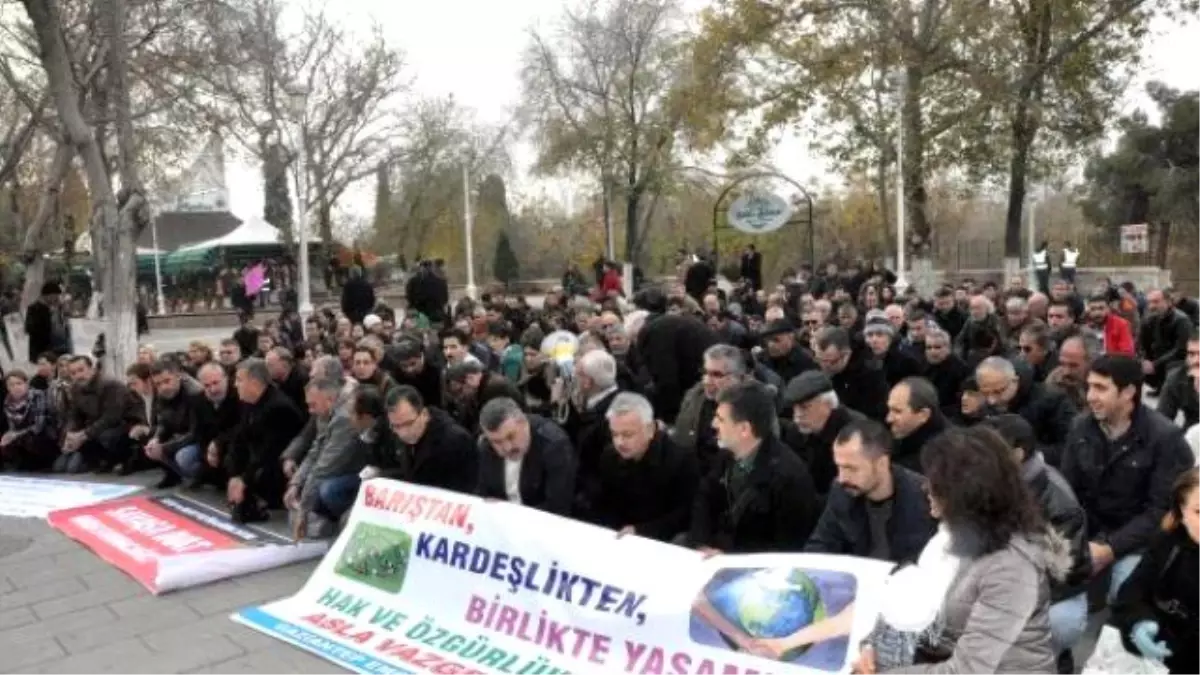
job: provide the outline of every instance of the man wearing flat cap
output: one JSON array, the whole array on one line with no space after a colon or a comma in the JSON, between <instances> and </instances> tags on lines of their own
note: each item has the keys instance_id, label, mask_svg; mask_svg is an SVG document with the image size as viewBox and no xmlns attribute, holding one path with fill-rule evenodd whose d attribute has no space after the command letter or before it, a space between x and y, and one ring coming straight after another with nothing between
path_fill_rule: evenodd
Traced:
<instances>
[{"instance_id":1,"label":"man wearing flat cap","mask_svg":"<svg viewBox=\"0 0 1200 675\"><path fill-rule=\"evenodd\" d=\"M826 494L837 472L832 453L834 440L845 426L854 421L865 419L864 415L841 404L830 377L819 370L812 370L791 379L784 392L784 403L791 411L793 421L800 435L798 442L788 442L807 462L818 492Z\"/></svg>"},{"instance_id":2,"label":"man wearing flat cap","mask_svg":"<svg viewBox=\"0 0 1200 675\"><path fill-rule=\"evenodd\" d=\"M765 345L767 355L766 364L785 381L789 381L804 372L819 369L818 365L813 359L798 343L796 337L796 328L788 319L777 319L768 323L759 334Z\"/></svg>"}]
</instances>

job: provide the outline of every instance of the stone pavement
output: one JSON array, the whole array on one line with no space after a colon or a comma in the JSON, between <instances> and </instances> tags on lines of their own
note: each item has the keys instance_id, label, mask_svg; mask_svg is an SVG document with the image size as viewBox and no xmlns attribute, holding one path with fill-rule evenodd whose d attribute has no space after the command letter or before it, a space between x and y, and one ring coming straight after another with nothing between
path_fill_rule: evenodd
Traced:
<instances>
[{"instance_id":1,"label":"stone pavement","mask_svg":"<svg viewBox=\"0 0 1200 675\"><path fill-rule=\"evenodd\" d=\"M304 563L155 597L127 576L38 519L0 518L0 672L67 673L338 673L339 668L310 654L235 623L228 618L234 610L288 596L300 588L317 563ZM153 472L137 477L152 477Z\"/></svg>"}]
</instances>

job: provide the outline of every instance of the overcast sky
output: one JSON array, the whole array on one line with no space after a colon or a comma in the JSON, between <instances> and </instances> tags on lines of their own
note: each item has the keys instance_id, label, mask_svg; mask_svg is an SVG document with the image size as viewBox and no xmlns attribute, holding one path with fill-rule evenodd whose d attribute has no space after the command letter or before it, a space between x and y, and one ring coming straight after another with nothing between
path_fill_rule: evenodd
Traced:
<instances>
[{"instance_id":1,"label":"overcast sky","mask_svg":"<svg viewBox=\"0 0 1200 675\"><path fill-rule=\"evenodd\" d=\"M389 38L404 50L415 81L416 95L441 96L453 93L457 100L474 109L482 121L503 124L509 120L520 95L518 75L520 59L531 25L551 29L564 3L560 0L524 0L520 2L498 2L494 0L439 0L417 3L388 0L344 0L340 5L352 7L345 17L355 23L373 16L382 24ZM1178 88L1196 88L1200 83L1200 41L1196 22L1185 26L1162 20L1156 27L1156 38L1149 40L1145 55L1145 69L1128 94L1125 106L1127 113L1137 107L1150 108L1151 104L1143 92L1145 83L1156 79ZM774 163L785 172L803 182L831 180L822 159L808 152L803 139L790 136L776 148ZM262 214L261 175L257 167L233 162L227 171L233 212L240 217ZM566 192L560 184L526 179L523 168L531 162L531 148L523 146L516 148L517 171L510 184L510 193L517 195L543 190L558 198ZM373 204L371 180L346 196L344 207L369 218Z\"/></svg>"}]
</instances>

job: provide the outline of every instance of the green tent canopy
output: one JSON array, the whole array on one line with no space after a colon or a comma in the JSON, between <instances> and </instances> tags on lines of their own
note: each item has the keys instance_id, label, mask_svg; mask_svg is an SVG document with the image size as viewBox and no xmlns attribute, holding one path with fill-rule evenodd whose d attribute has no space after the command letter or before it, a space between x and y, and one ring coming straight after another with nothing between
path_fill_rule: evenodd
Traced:
<instances>
[{"instance_id":1,"label":"green tent canopy","mask_svg":"<svg viewBox=\"0 0 1200 675\"><path fill-rule=\"evenodd\" d=\"M215 268L219 252L216 248L197 249L193 248L189 249L184 248L171 253L163 257L161 261L162 273L168 275L177 275L183 273L193 272Z\"/></svg>"}]
</instances>

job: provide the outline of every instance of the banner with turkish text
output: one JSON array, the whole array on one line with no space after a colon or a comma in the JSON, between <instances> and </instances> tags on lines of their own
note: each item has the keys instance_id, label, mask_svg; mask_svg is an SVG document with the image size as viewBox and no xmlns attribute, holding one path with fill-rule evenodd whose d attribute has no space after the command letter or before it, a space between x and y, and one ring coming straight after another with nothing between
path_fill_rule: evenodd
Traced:
<instances>
[{"instance_id":1,"label":"banner with turkish text","mask_svg":"<svg viewBox=\"0 0 1200 675\"><path fill-rule=\"evenodd\" d=\"M364 484L345 530L303 588L295 596L235 613L234 620L360 673L506 673L535 675L574 672L649 673L846 673L858 653L857 645L876 623L878 597L892 565L853 557L785 554L721 555L706 559L694 551L565 519L505 502L496 502L377 478Z\"/></svg>"},{"instance_id":2,"label":"banner with turkish text","mask_svg":"<svg viewBox=\"0 0 1200 675\"><path fill-rule=\"evenodd\" d=\"M185 497L171 495L158 497L135 497L51 512L47 518L50 525L89 548L105 561L128 574L155 594L204 584L319 557L328 549L327 542L296 542L257 526L234 523L224 511Z\"/></svg>"}]
</instances>

